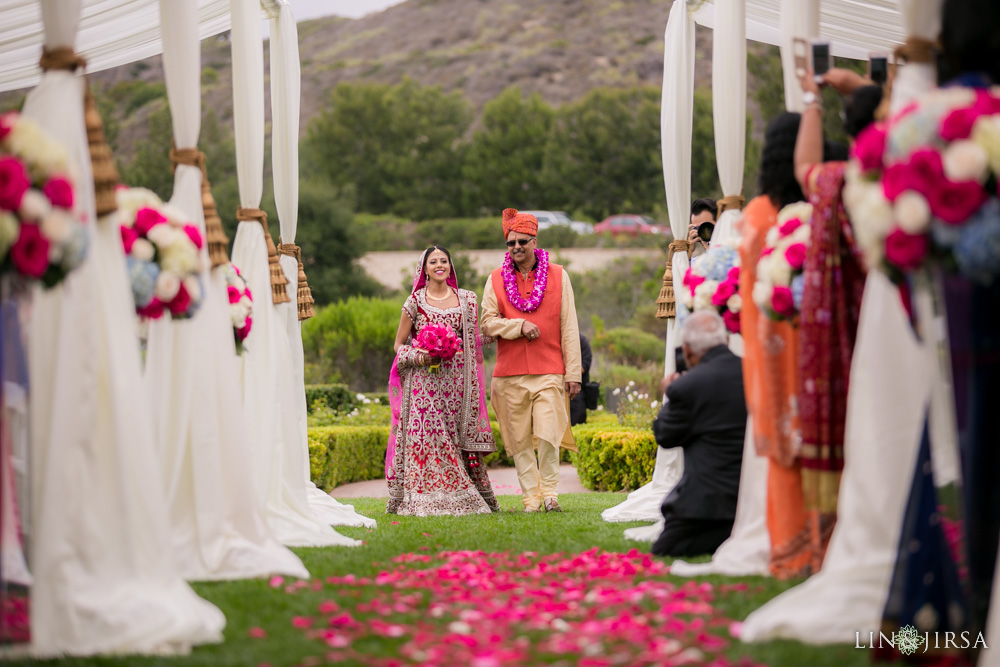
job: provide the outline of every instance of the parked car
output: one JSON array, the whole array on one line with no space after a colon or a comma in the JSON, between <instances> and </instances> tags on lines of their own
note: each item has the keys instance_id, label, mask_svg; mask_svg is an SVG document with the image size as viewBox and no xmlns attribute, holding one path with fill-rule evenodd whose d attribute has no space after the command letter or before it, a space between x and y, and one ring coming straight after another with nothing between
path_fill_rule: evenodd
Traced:
<instances>
[{"instance_id":1,"label":"parked car","mask_svg":"<svg viewBox=\"0 0 1000 667\"><path fill-rule=\"evenodd\" d=\"M535 216L538 222L540 231L541 231L553 226L563 226L568 227L579 234L589 234L594 232L594 225L585 222L573 221L564 211L549 211L537 210L535 211L522 211L522 213L530 214Z\"/></svg>"},{"instance_id":2,"label":"parked car","mask_svg":"<svg viewBox=\"0 0 1000 667\"><path fill-rule=\"evenodd\" d=\"M669 228L660 226L649 216L630 214L618 214L606 218L594 227L594 233L608 233L615 235L628 234L634 236L641 234L665 234L669 232Z\"/></svg>"}]
</instances>

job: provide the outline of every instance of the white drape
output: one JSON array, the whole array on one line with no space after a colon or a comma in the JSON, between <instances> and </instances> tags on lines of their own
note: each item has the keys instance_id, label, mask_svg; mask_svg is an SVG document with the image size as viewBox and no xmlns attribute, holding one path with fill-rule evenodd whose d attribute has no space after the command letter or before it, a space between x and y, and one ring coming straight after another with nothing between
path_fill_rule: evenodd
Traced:
<instances>
[{"instance_id":1,"label":"white drape","mask_svg":"<svg viewBox=\"0 0 1000 667\"><path fill-rule=\"evenodd\" d=\"M936 87L936 68L934 63L910 63L898 68L893 82L890 114L895 114L913 99L922 93ZM899 0L903 23L909 36L936 41L941 29L941 9L943 0Z\"/></svg>"},{"instance_id":2,"label":"white drape","mask_svg":"<svg viewBox=\"0 0 1000 667\"><path fill-rule=\"evenodd\" d=\"M683 452L678 448L666 449L658 446L652 481L629 494L625 501L602 512L602 519L609 522L649 521L660 522L662 518L660 507L663 501L680 480L683 472ZM626 538L653 542L663 528L661 524L654 532L651 526L625 530Z\"/></svg>"},{"instance_id":3,"label":"white drape","mask_svg":"<svg viewBox=\"0 0 1000 667\"><path fill-rule=\"evenodd\" d=\"M294 243L297 229L298 188L299 184L298 151L300 98L300 68L297 29L293 12L288 0L266 0L262 3L270 18L270 68L272 131L272 158L275 202L280 225L280 237L284 243ZM295 436L288 444L299 452L302 461L300 475L304 480L309 507L314 515L326 524L375 527L376 521L355 512L352 506L340 503L315 486L310 477L308 454L307 409L304 390L304 359L300 325L297 308L297 290L298 268L296 259L283 254L279 260L287 279L290 302L275 306L277 318L284 326L290 354L291 390L279 395L278 408L292 424Z\"/></svg>"},{"instance_id":4,"label":"white drape","mask_svg":"<svg viewBox=\"0 0 1000 667\"><path fill-rule=\"evenodd\" d=\"M40 399L30 401L33 523L31 613L33 650L39 655L182 651L197 643L220 641L225 619L218 609L197 597L179 575L171 556L164 494L160 486L149 411L142 390L134 310L119 233L115 219L96 222L92 174L84 118L84 79L66 71L49 71L26 99L23 111L68 149L76 185L75 213L89 225L90 243L88 258L59 288L36 291L29 340L31 393ZM80 0L42 0L47 47L73 46L80 10Z\"/></svg>"},{"instance_id":5,"label":"white drape","mask_svg":"<svg viewBox=\"0 0 1000 667\"><path fill-rule=\"evenodd\" d=\"M188 579L235 579L279 573L302 577L309 575L299 559L269 535L246 461L247 430L239 404L238 373L224 277L209 270L207 245L202 249L204 301L195 316L182 322L165 318L150 324L145 377L150 390L161 457L161 475L167 487L175 557ZM196 0L163 0L160 5L164 47L163 61L176 145L179 149L196 148L200 128L200 45L196 28ZM171 203L206 232L201 192L202 174L198 167L178 164Z\"/></svg>"},{"instance_id":6,"label":"white drape","mask_svg":"<svg viewBox=\"0 0 1000 667\"><path fill-rule=\"evenodd\" d=\"M745 0L715 0L720 11L715 24L713 39L712 84L714 133L717 166L722 191L725 196L738 195L742 192L746 137L746 84L747 68L745 14ZM740 217L739 209L732 208L723 213L719 222L733 223L725 219Z\"/></svg>"},{"instance_id":7,"label":"white drape","mask_svg":"<svg viewBox=\"0 0 1000 667\"><path fill-rule=\"evenodd\" d=\"M305 441L299 441L298 415L287 410L285 397L292 397L292 373L287 330L276 306L272 303L267 246L263 228L258 222L240 222L231 253L255 297L252 329L245 343L247 353L241 356L242 374L243 417L248 427L247 453L258 498L263 500L267 522L276 539L288 546L355 546L361 542L340 535L311 512L306 489L308 478L308 451ZM232 39L235 136L241 207L258 209L263 189L264 105L263 48L259 0L232 0ZM284 160L290 158L287 146L281 145ZM289 198L283 195L282 204L287 209Z\"/></svg>"},{"instance_id":8,"label":"white drape","mask_svg":"<svg viewBox=\"0 0 1000 667\"><path fill-rule=\"evenodd\" d=\"M799 38L807 41L819 35L820 26L819 17L819 0L781 0L780 30L781 34L780 48L782 63L784 86L784 93L786 110L792 112L801 112L804 107L801 85L795 68L793 44L794 39Z\"/></svg>"}]
</instances>

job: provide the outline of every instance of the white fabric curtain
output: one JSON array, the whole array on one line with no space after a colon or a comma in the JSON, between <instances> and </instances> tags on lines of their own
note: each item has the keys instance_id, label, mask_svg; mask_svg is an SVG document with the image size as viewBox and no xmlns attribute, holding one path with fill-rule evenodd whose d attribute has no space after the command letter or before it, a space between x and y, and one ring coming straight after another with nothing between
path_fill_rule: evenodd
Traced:
<instances>
[{"instance_id":1,"label":"white fabric curtain","mask_svg":"<svg viewBox=\"0 0 1000 667\"><path fill-rule=\"evenodd\" d=\"M298 415L285 410L285 397L292 397L292 368L287 328L272 300L266 240L262 226L256 222L239 222L233 246L233 261L239 268L255 296L252 329L245 343L247 352L239 358L242 368L243 419L247 425L246 449L258 498L263 500L268 526L277 540L288 546L359 545L359 541L340 535L311 512L306 489L308 478L308 445L299 439ZM264 103L263 47L259 0L232 0L232 39L235 137L241 207L258 209L263 189ZM296 194L284 188L281 201L284 209L297 204L289 195ZM279 147L284 161L297 156L283 144Z\"/></svg>"},{"instance_id":2,"label":"white fabric curtain","mask_svg":"<svg viewBox=\"0 0 1000 667\"><path fill-rule=\"evenodd\" d=\"M819 0L781 0L780 31L781 35L780 48L783 72L785 102L786 110L792 112L801 112L804 108L801 85L795 70L793 43L794 39L799 38L807 41L819 35L820 24L819 19Z\"/></svg>"},{"instance_id":3,"label":"white fabric curtain","mask_svg":"<svg viewBox=\"0 0 1000 667\"><path fill-rule=\"evenodd\" d=\"M150 389L161 456L161 474L167 488L175 557L187 579L236 579L279 573L302 577L309 576L300 559L270 537L244 454L248 433L239 404L237 385L239 378L224 278L217 272L210 272L206 244L202 251L204 300L196 315L187 321L161 320L150 323L145 378ZM160 4L164 46L163 61L176 145L179 149L196 148L200 128L200 44L196 28L196 0L163 0ZM206 233L201 191L202 173L197 166L177 165L171 203Z\"/></svg>"},{"instance_id":4,"label":"white fabric curtain","mask_svg":"<svg viewBox=\"0 0 1000 667\"><path fill-rule=\"evenodd\" d=\"M270 19L270 70L272 133L272 159L275 203L279 219L281 240L287 244L294 243L296 238L299 178L298 153L300 99L300 66L297 29L293 12L288 0L263 0L262 4ZM304 358L297 304L298 265L295 258L283 254L279 260L288 282L289 302L275 306L277 318L284 327L290 353L291 390L279 395L278 408L291 423L294 437L288 445L300 459L299 474L303 480L311 513L326 524L375 527L376 521L355 512L352 506L339 503L328 494L317 488L310 478L308 451L307 410L304 389Z\"/></svg>"},{"instance_id":5,"label":"white fabric curtain","mask_svg":"<svg viewBox=\"0 0 1000 667\"><path fill-rule=\"evenodd\" d=\"M602 519L609 522L649 521L663 522L660 507L662 502L680 480L683 473L683 454L680 448L658 448L651 482L630 493L623 502L602 512ZM625 530L625 536L629 539L652 542L662 530L662 523L655 527L642 527Z\"/></svg>"},{"instance_id":6,"label":"white fabric curtain","mask_svg":"<svg viewBox=\"0 0 1000 667\"><path fill-rule=\"evenodd\" d=\"M218 609L197 597L179 575L170 553L167 511L161 486L150 481L159 479L150 415L143 395L133 305L116 219L96 221L92 174L84 118L84 78L64 71L49 71L29 95L22 110L68 149L76 183L75 213L88 224L91 233L88 258L59 288L36 291L29 339L31 393L43 399L30 401L33 523L31 613L33 651L38 655L156 652L183 651L197 643L221 641L225 619ZM47 47L74 46L81 0L41 0Z\"/></svg>"},{"instance_id":7,"label":"white fabric curtain","mask_svg":"<svg viewBox=\"0 0 1000 667\"><path fill-rule=\"evenodd\" d=\"M717 165L722 192L725 196L738 195L742 193L746 138L746 91L747 63L745 20L745 0L716 0L720 12L715 25L713 37L712 82L714 131ZM723 218L740 216L737 208L723 213Z\"/></svg>"}]
</instances>

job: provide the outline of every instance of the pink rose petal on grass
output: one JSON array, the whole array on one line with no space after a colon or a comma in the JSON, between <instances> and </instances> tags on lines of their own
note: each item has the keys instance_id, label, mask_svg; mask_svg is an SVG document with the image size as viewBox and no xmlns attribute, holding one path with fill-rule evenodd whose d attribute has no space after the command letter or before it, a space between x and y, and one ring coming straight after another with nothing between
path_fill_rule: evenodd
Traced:
<instances>
[{"instance_id":1,"label":"pink rose petal on grass","mask_svg":"<svg viewBox=\"0 0 1000 667\"><path fill-rule=\"evenodd\" d=\"M263 628L259 627L251 627L247 632L247 637L257 639L262 639L267 637L267 633Z\"/></svg>"},{"instance_id":2,"label":"pink rose petal on grass","mask_svg":"<svg viewBox=\"0 0 1000 667\"><path fill-rule=\"evenodd\" d=\"M280 587L284 582L284 578L281 576L273 576L269 581L269 586L273 588Z\"/></svg>"},{"instance_id":3,"label":"pink rose petal on grass","mask_svg":"<svg viewBox=\"0 0 1000 667\"><path fill-rule=\"evenodd\" d=\"M292 623L293 627L300 628L307 628L312 627L313 623L313 619L306 617L300 616L296 616L292 618Z\"/></svg>"}]
</instances>

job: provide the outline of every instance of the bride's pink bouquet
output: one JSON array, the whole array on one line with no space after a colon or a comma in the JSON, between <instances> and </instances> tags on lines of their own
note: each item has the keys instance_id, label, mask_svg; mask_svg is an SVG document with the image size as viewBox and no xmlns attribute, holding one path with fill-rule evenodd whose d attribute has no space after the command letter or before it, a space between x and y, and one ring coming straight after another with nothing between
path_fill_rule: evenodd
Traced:
<instances>
[{"instance_id":1,"label":"bride's pink bouquet","mask_svg":"<svg viewBox=\"0 0 1000 667\"><path fill-rule=\"evenodd\" d=\"M414 342L414 346L427 352L433 357L445 361L449 360L455 357L461 347L461 343L451 327L440 324L431 324L421 329ZM440 363L430 365L431 372L440 372Z\"/></svg>"}]
</instances>

